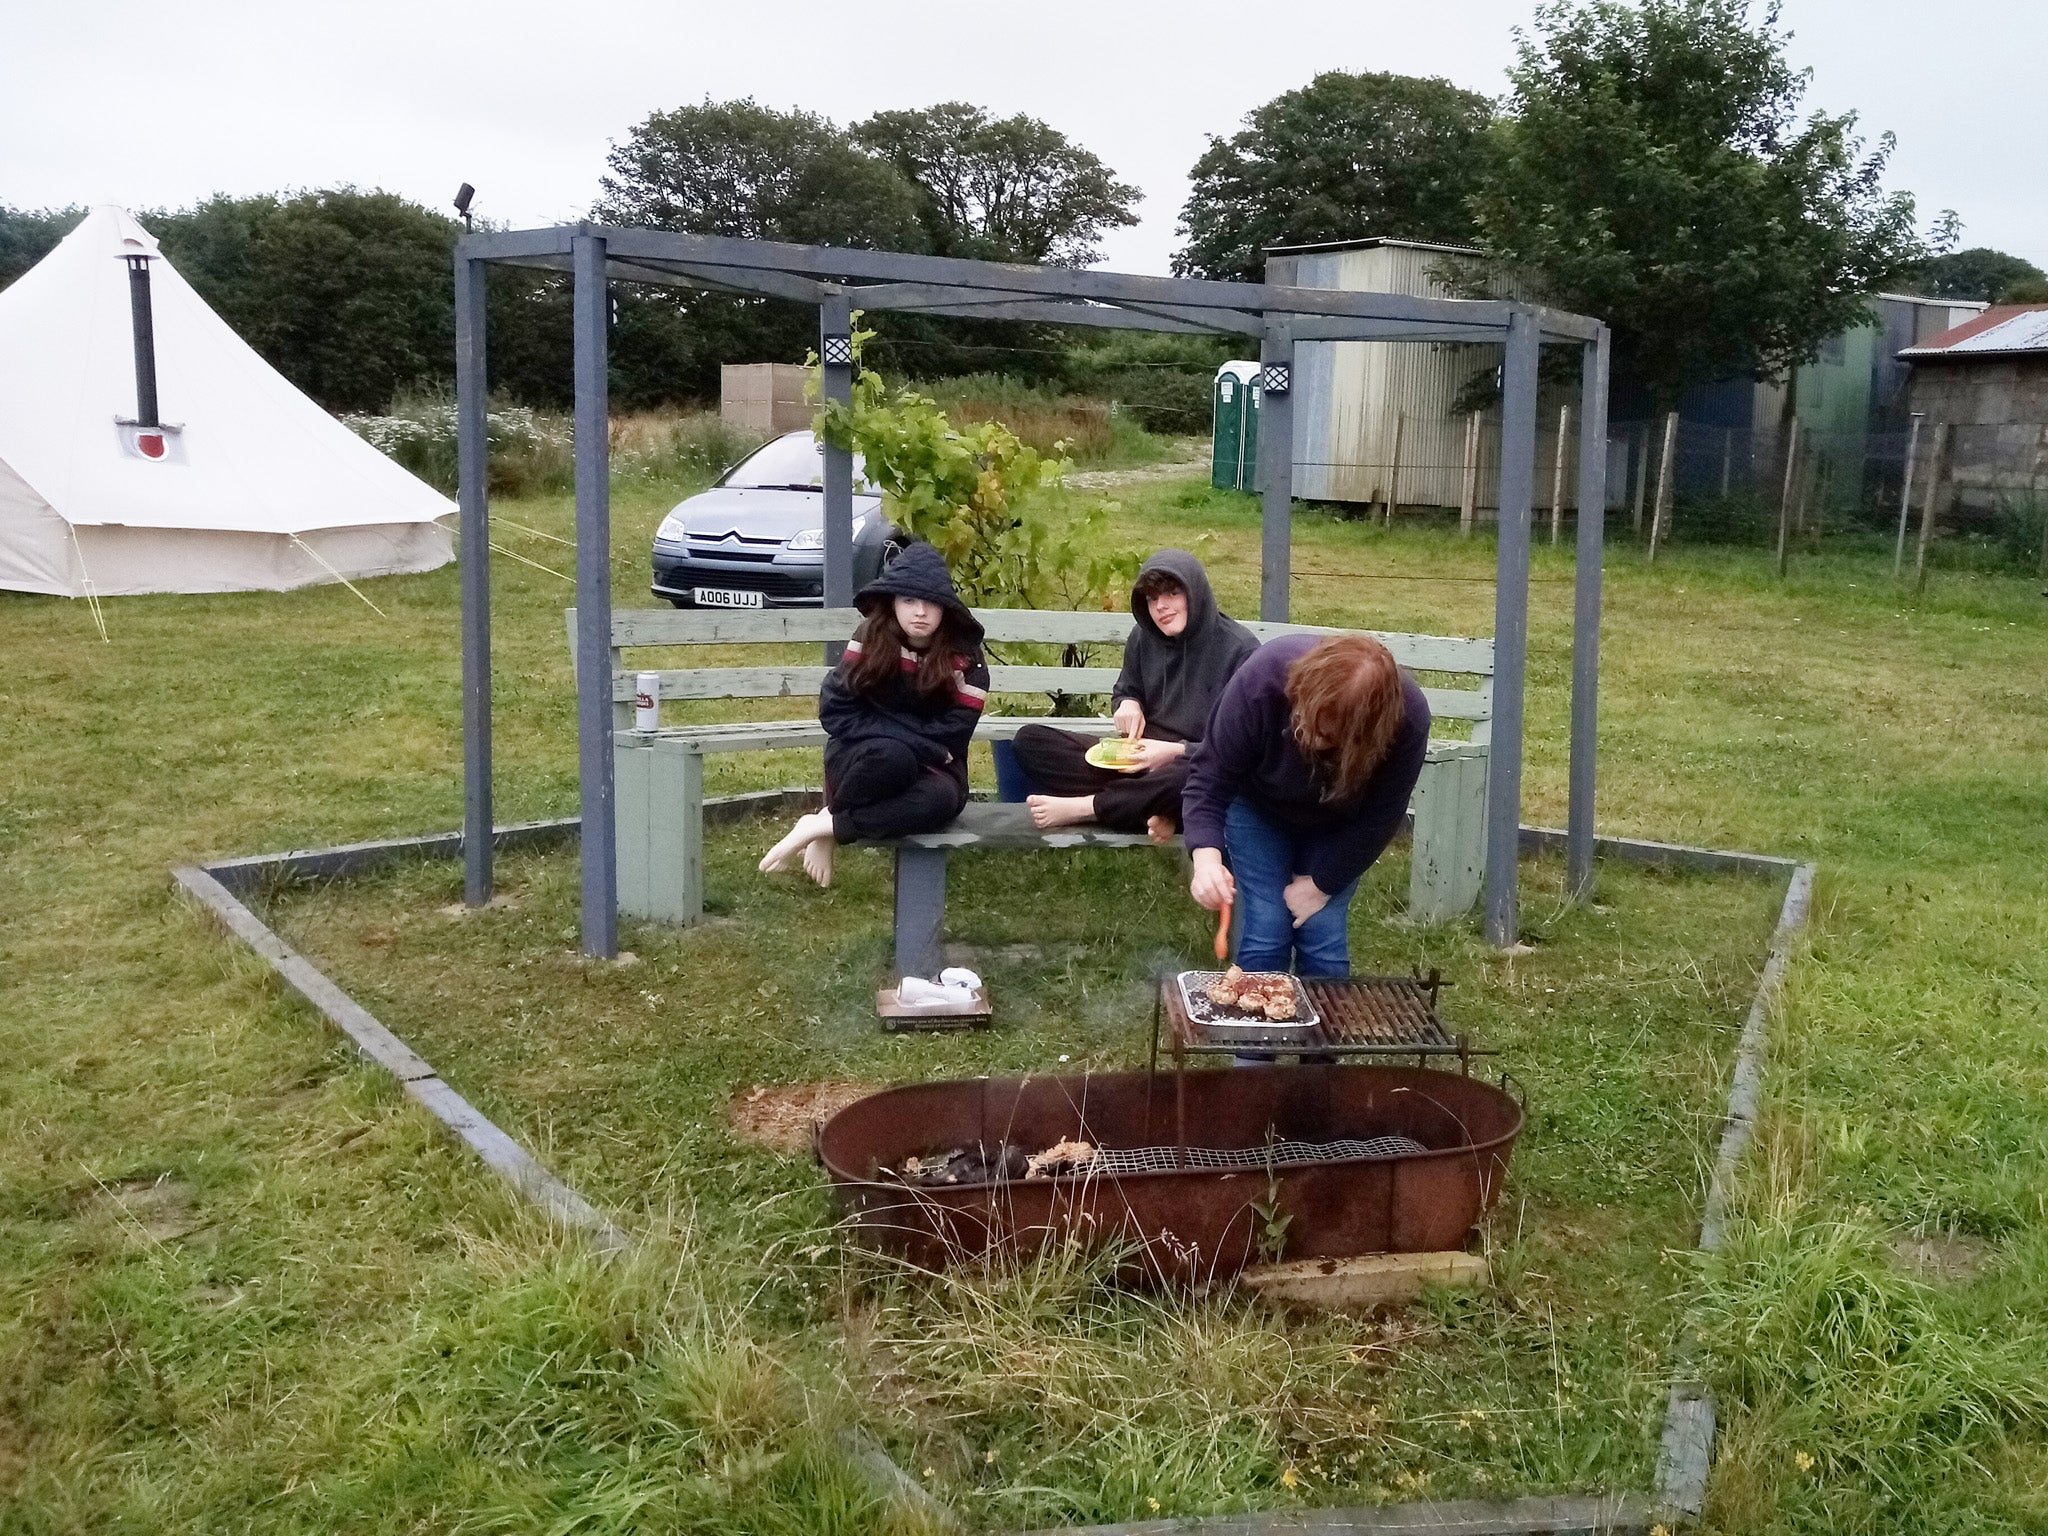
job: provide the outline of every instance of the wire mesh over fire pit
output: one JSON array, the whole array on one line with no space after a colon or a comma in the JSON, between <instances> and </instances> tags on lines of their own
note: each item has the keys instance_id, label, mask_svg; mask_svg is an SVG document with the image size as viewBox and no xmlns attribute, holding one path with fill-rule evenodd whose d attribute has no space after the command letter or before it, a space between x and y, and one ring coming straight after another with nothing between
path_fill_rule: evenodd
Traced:
<instances>
[{"instance_id":1,"label":"wire mesh over fire pit","mask_svg":"<svg viewBox=\"0 0 2048 1536\"><path fill-rule=\"evenodd\" d=\"M1022 1253L1070 1238L1129 1247L1132 1275L1160 1281L1200 1281L1227 1276L1255 1261L1457 1249L1499 1195L1524 1111L1507 1092L1462 1073L1410 1067L1304 1065L1239 1070L955 1080L896 1087L849 1105L819 1129L817 1153L859 1240L931 1268L1001 1252ZM1025 1177L1029 1157L1065 1144L1088 1146L1086 1159L1066 1159L1050 1176ZM905 1169L957 1169L958 1182L924 1182Z\"/></svg>"}]
</instances>

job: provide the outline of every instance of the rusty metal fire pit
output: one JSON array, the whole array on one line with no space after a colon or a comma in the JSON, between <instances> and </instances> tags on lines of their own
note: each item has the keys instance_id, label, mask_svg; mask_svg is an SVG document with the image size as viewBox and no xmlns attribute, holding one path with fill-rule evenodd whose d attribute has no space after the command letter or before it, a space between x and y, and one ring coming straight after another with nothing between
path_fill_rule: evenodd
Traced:
<instances>
[{"instance_id":1,"label":"rusty metal fire pit","mask_svg":"<svg viewBox=\"0 0 2048 1536\"><path fill-rule=\"evenodd\" d=\"M859 1240L928 1268L999 1253L1026 1253L1067 1238L1128 1247L1132 1274L1168 1282L1223 1278L1260 1259L1302 1259L1459 1248L1498 1196L1524 1115L1504 1090L1460 1073L1408 1067L1301 1065L1180 1073L1188 1146L1175 1147L1176 1075L1149 1072L943 1081L887 1089L840 1110L818 1132L817 1153ZM1116 1156L1117 1171L1022 1179L1003 1172L956 1184L920 1184L899 1175L907 1160L978 1147L991 1170L1016 1165L1001 1149L1035 1153L1067 1140L1139 1156ZM1421 1149L1373 1157L1327 1143L1403 1138ZM1305 1143L1344 1155L1307 1159L1285 1143Z\"/></svg>"}]
</instances>

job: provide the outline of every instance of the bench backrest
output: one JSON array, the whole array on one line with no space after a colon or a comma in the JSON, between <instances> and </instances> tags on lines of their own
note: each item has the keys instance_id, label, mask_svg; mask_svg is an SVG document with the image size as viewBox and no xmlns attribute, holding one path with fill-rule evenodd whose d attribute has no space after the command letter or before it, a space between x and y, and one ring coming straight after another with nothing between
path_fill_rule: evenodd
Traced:
<instances>
[{"instance_id":1,"label":"bench backrest","mask_svg":"<svg viewBox=\"0 0 2048 1536\"><path fill-rule=\"evenodd\" d=\"M647 608L614 610L610 660L614 705L630 709L640 668L627 668L620 653L629 648L842 642L850 638L861 617L854 608L726 611ZM1474 742L1488 742L1492 710L1494 640L1365 631L1382 641L1401 665L1417 672L1450 674L1473 681L1468 688L1424 687L1434 718L1471 721ZM828 669L821 664L774 663L762 665L659 669L660 698L676 700L817 695ZM976 609L989 642L1122 645L1137 620L1128 612ZM990 664L993 693L1107 694L1113 686L1121 667ZM1262 641L1286 634L1337 634L1359 632L1324 626L1243 620ZM576 609L565 610L572 661L576 650Z\"/></svg>"}]
</instances>

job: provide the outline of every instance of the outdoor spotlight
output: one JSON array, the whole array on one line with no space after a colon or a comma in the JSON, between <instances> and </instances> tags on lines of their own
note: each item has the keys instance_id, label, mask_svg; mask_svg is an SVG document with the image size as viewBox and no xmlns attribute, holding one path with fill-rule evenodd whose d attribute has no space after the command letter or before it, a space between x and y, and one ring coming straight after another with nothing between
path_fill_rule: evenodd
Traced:
<instances>
[{"instance_id":1,"label":"outdoor spotlight","mask_svg":"<svg viewBox=\"0 0 2048 1536\"><path fill-rule=\"evenodd\" d=\"M464 182L459 187L454 198L453 205L463 220L466 228L471 227L470 208L475 189L471 184Z\"/></svg>"}]
</instances>

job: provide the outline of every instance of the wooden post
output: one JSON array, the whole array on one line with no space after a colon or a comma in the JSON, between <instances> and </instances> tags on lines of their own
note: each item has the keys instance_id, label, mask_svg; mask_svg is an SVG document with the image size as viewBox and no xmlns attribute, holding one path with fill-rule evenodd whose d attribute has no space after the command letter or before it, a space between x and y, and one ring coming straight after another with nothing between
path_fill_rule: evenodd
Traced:
<instances>
[{"instance_id":1,"label":"wooden post","mask_svg":"<svg viewBox=\"0 0 2048 1536\"><path fill-rule=\"evenodd\" d=\"M2048 468L2048 423L2043 424L2030 472L2029 485L2029 505L2031 513L2042 517L2043 532L2037 572L2041 577L2048 578L2048 515L2043 515L2039 493L2039 484L2044 468Z\"/></svg>"},{"instance_id":2,"label":"wooden post","mask_svg":"<svg viewBox=\"0 0 2048 1536\"><path fill-rule=\"evenodd\" d=\"M1398 495L1398 478L1401 468L1403 441L1405 426L1405 412L1397 412L1382 520L1384 525L1390 528Z\"/></svg>"},{"instance_id":3,"label":"wooden post","mask_svg":"<svg viewBox=\"0 0 2048 1536\"><path fill-rule=\"evenodd\" d=\"M1673 469L1679 413L1675 409L1667 414L1663 434L1656 499L1652 508L1648 562L1654 565L1661 532L1668 531L1670 501L1673 494Z\"/></svg>"},{"instance_id":4,"label":"wooden post","mask_svg":"<svg viewBox=\"0 0 2048 1536\"><path fill-rule=\"evenodd\" d=\"M1731 427L1725 432L1720 489L1720 496L1725 499L1730 496L1733 452L1736 430Z\"/></svg>"},{"instance_id":5,"label":"wooden post","mask_svg":"<svg viewBox=\"0 0 2048 1536\"><path fill-rule=\"evenodd\" d=\"M1472 535L1476 518L1476 509L1480 428L1480 412L1468 412L1460 516L1460 535L1467 538Z\"/></svg>"},{"instance_id":6,"label":"wooden post","mask_svg":"<svg viewBox=\"0 0 2048 1536\"><path fill-rule=\"evenodd\" d=\"M1553 546L1560 542L1561 515L1568 449L1571 408L1568 403L1560 407L1557 432L1550 514L1549 541Z\"/></svg>"},{"instance_id":7,"label":"wooden post","mask_svg":"<svg viewBox=\"0 0 2048 1536\"><path fill-rule=\"evenodd\" d=\"M1911 415L1908 441L1905 454L1900 506L1895 542L1894 576L1895 580L1902 574L1904 544L1910 515L1912 485L1916 464L1923 413L1916 412Z\"/></svg>"},{"instance_id":8,"label":"wooden post","mask_svg":"<svg viewBox=\"0 0 2048 1536\"><path fill-rule=\"evenodd\" d=\"M1777 574L1782 578L1787 572L1790 526L1795 468L1797 463L1800 438L1800 424L1795 416L1789 419L1785 452L1785 469L1778 512L1777 535Z\"/></svg>"},{"instance_id":9,"label":"wooden post","mask_svg":"<svg viewBox=\"0 0 2048 1536\"><path fill-rule=\"evenodd\" d=\"M1827 531L1827 509L1835 496L1835 455L1824 453L1812 463L1812 480L1808 484L1812 497L1812 522L1808 531L1812 536L1805 545L1813 553L1821 554L1821 535Z\"/></svg>"},{"instance_id":10,"label":"wooden post","mask_svg":"<svg viewBox=\"0 0 2048 1536\"><path fill-rule=\"evenodd\" d=\"M1916 568L1914 588L1916 595L1924 591L1926 580L1926 563L1934 522L1936 499L1945 451L1949 449L1949 438L1952 430L1946 423L1937 421L1930 450L1927 479L1924 495L1916 556Z\"/></svg>"},{"instance_id":11,"label":"wooden post","mask_svg":"<svg viewBox=\"0 0 2048 1536\"><path fill-rule=\"evenodd\" d=\"M1637 538L1642 537L1645 499L1649 476L1650 428L1646 423L1641 430L1639 441L1639 457L1634 498L1632 531Z\"/></svg>"}]
</instances>

